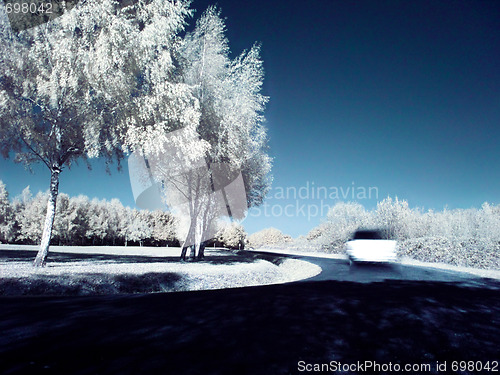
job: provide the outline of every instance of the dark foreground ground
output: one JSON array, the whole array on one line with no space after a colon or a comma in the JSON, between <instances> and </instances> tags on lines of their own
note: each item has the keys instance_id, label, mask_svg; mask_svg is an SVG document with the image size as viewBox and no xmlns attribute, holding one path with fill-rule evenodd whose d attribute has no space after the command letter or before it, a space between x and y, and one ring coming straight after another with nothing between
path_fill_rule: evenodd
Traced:
<instances>
[{"instance_id":1,"label":"dark foreground ground","mask_svg":"<svg viewBox=\"0 0 500 375\"><path fill-rule=\"evenodd\" d=\"M451 373L452 361L475 361L473 366L488 366L492 375L500 371L500 283L490 281L487 288L475 288L440 282L392 280L365 284L335 281L300 282L280 285L213 291L82 297L0 297L0 374L7 374L154 374L286 374L307 373L304 366L338 361L347 364L368 361L380 365L431 364L431 372L413 371L409 373ZM447 371L436 372L436 360L442 364L446 361ZM371 373L375 371L349 371L343 373ZM474 370L457 373L479 373Z\"/></svg>"}]
</instances>

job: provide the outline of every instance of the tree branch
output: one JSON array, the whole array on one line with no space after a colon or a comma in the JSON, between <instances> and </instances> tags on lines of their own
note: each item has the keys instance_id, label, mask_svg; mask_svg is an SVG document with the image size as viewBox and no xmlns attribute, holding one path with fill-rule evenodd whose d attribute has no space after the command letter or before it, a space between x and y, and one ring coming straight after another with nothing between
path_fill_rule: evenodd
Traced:
<instances>
[{"instance_id":1,"label":"tree branch","mask_svg":"<svg viewBox=\"0 0 500 375\"><path fill-rule=\"evenodd\" d=\"M20 137L23 142L33 154L35 154L49 169L49 171L52 167L50 165L49 161L44 159L24 138L23 138L21 134Z\"/></svg>"},{"instance_id":2,"label":"tree branch","mask_svg":"<svg viewBox=\"0 0 500 375\"><path fill-rule=\"evenodd\" d=\"M69 147L62 155L60 160L61 166L66 162L71 155L75 155L81 152L81 149L77 147L72 147Z\"/></svg>"}]
</instances>

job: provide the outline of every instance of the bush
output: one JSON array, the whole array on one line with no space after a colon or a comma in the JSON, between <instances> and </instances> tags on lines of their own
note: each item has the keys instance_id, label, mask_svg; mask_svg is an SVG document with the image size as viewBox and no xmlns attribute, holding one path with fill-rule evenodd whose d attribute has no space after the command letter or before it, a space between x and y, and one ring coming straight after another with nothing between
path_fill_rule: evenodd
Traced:
<instances>
[{"instance_id":1,"label":"bush","mask_svg":"<svg viewBox=\"0 0 500 375\"><path fill-rule=\"evenodd\" d=\"M406 201L388 197L377 204L376 209L367 212L361 204L350 202L340 202L330 209L326 221L310 231L306 238L307 242L313 246L303 246L307 249L311 247L331 253L343 253L343 245L357 228L381 228L385 230L388 237L398 240L400 255L427 262L440 262L461 266L499 269L500 265L500 205L492 205L485 202L480 209L466 209L444 210L440 212L429 210L425 212L418 208L411 209Z\"/></svg>"},{"instance_id":2,"label":"bush","mask_svg":"<svg viewBox=\"0 0 500 375\"><path fill-rule=\"evenodd\" d=\"M218 232L216 236L216 240L219 245L230 249L244 249L247 241L247 234L242 226L236 223L232 223L228 224L225 224Z\"/></svg>"},{"instance_id":3,"label":"bush","mask_svg":"<svg viewBox=\"0 0 500 375\"><path fill-rule=\"evenodd\" d=\"M444 263L459 266L489 269L500 268L500 245L471 238L461 238L451 239L444 237L422 237L420 238L404 240L399 243L398 255L425 262L433 262Z\"/></svg>"},{"instance_id":4,"label":"bush","mask_svg":"<svg viewBox=\"0 0 500 375\"><path fill-rule=\"evenodd\" d=\"M292 237L288 235L284 234L276 228L268 228L252 234L248 238L248 245L254 248L259 248L269 246L283 245L292 242Z\"/></svg>"}]
</instances>

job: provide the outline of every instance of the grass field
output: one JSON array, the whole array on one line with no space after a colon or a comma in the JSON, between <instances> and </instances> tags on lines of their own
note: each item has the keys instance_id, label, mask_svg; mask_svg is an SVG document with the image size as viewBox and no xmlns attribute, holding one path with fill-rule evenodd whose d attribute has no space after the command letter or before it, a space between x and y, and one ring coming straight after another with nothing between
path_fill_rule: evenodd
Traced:
<instances>
[{"instance_id":1,"label":"grass field","mask_svg":"<svg viewBox=\"0 0 500 375\"><path fill-rule=\"evenodd\" d=\"M172 248L62 247L52 247L46 267L40 269L32 267L36 247L0 245L0 295L81 295L161 292L217 289L283 283L312 277L321 272L320 267L300 260L260 256L247 253L220 249L207 249L205 260L199 261L179 262L180 248Z\"/></svg>"}]
</instances>

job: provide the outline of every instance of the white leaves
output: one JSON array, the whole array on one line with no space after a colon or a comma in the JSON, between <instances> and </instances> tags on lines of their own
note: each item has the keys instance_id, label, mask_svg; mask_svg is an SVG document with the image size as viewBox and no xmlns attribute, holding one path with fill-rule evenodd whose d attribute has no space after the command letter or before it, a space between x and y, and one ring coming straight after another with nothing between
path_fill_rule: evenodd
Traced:
<instances>
[{"instance_id":1,"label":"white leaves","mask_svg":"<svg viewBox=\"0 0 500 375\"><path fill-rule=\"evenodd\" d=\"M247 241L247 235L244 229L240 224L234 223L222 223L220 228L217 234L217 240L222 243L224 247L233 249L237 249L244 248L245 244Z\"/></svg>"},{"instance_id":2,"label":"white leaves","mask_svg":"<svg viewBox=\"0 0 500 375\"><path fill-rule=\"evenodd\" d=\"M167 199L171 207L175 207L185 223L186 244L191 244L194 237L197 244L210 237L216 218L220 216L234 216L235 212L227 207L236 205L239 211L246 212L248 199L243 181L248 182L251 190L265 190L265 184L252 184L252 177L244 179L241 173L242 168L251 168L257 177L268 173L270 164L264 162L259 174L259 165L256 160L267 161L257 156L262 154L265 141L265 129L260 126L261 116L258 112L264 109L256 88L261 89L261 82L249 82L253 79L262 80L262 74L258 72L250 73L246 69L260 69L257 50L253 48L251 56L256 62L250 63L251 58L238 60L241 72L248 73L245 81L239 81L230 59L228 43L225 33L225 24L216 8L210 7L199 19L193 32L186 35L183 41L179 43L175 56L179 61L181 74L178 78L182 84L161 84L156 81L156 65L149 70L146 78L154 87L155 96L144 102L140 107L138 125L151 122L157 124L153 119L160 112L166 128L168 124L177 124L184 127L182 134L187 135L185 139L175 139L177 135L170 134L167 138L176 144L177 152L168 151L168 157L162 157L158 149L166 139L157 134L151 133L147 127L132 127L129 138L142 145L144 151L156 154L153 158L147 154L148 161L153 160L152 174L156 180L166 186ZM215 165L225 165L224 180L229 183L229 173L240 177L242 189L236 195L236 201L229 202L222 192L225 188L215 187L215 180L219 178ZM168 101L169 107L159 112L162 100ZM177 154L189 155L191 162L186 161ZM241 95L240 92L251 92L254 97ZM163 63L168 70L169 59L165 58ZM171 168L172 164L181 166L176 170ZM257 105L251 102L259 97ZM257 142L251 137L255 132Z\"/></svg>"},{"instance_id":3,"label":"white leaves","mask_svg":"<svg viewBox=\"0 0 500 375\"><path fill-rule=\"evenodd\" d=\"M174 157L185 170L199 162L226 163L231 171L246 170L245 181L252 191L266 191L264 177L270 169L270 160L264 152L266 137L262 114L266 100L260 93L263 77L262 64L257 46L231 63L224 22L215 8L209 8L200 19L194 32L181 39L179 32L183 30L186 18L192 14L188 1L140 0L126 6L112 0L86 0L53 21L26 31L14 37L6 31L4 23L0 23L1 50L9 52L0 60L1 75L13 79L8 92L0 91L0 122L3 140L4 128L17 134L1 151L26 147L28 152L17 155L29 165L35 155L48 165L65 166L80 157L120 157L123 151L136 151L153 159L165 156L165 148L175 148ZM174 161L165 159L163 166Z\"/></svg>"},{"instance_id":4,"label":"white leaves","mask_svg":"<svg viewBox=\"0 0 500 375\"><path fill-rule=\"evenodd\" d=\"M212 7L201 17L194 32L186 36L182 43L177 34L184 28L186 17L191 14L186 1L144 0L122 8L112 0L88 0L50 23L23 32L16 49L19 53L2 66L4 75L8 73L8 68L16 70L11 73L21 89L17 97L24 115L35 107L40 118L26 120L24 134L32 137L26 140L37 144L48 134L38 134L37 122L46 121L69 130L60 133L69 138L64 141L86 151L87 156L110 155L121 145L125 151L141 150L159 152L159 147L168 132L185 127L197 132L207 142L201 147L205 153L209 143L212 160L228 160L240 167L260 149L265 141L265 130L260 125L265 101L259 93L262 83L262 63L258 56L258 47L254 47L233 62L229 58L228 42L225 36L225 26L219 11ZM61 142L54 144L47 142L52 148L39 153L56 156L62 152ZM1 93L0 104L2 110L7 104L7 96ZM11 114L19 119L20 112Z\"/></svg>"},{"instance_id":5,"label":"white leaves","mask_svg":"<svg viewBox=\"0 0 500 375\"><path fill-rule=\"evenodd\" d=\"M9 197L5 184L0 180L0 243L5 242L9 242L14 238L15 225L12 205L10 204Z\"/></svg>"},{"instance_id":6,"label":"white leaves","mask_svg":"<svg viewBox=\"0 0 500 375\"><path fill-rule=\"evenodd\" d=\"M54 222L53 241L63 245L107 244L116 245L123 244L127 241L137 241L150 240L149 244L165 244L165 241L175 241L176 221L169 212L156 211L152 212L134 210L123 206L118 199L106 200L90 199L83 195L72 197L60 192L57 199L56 217ZM47 209L48 193L39 193L33 197L28 186L11 204L5 186L0 180L0 242L20 242L26 244L33 244L42 237L42 226L44 215Z\"/></svg>"},{"instance_id":7,"label":"white leaves","mask_svg":"<svg viewBox=\"0 0 500 375\"><path fill-rule=\"evenodd\" d=\"M283 233L277 229L270 227L272 228L267 228L253 234L248 237L248 242L250 246L256 248L260 248L268 246L279 245L292 242L292 237Z\"/></svg>"},{"instance_id":8,"label":"white leaves","mask_svg":"<svg viewBox=\"0 0 500 375\"><path fill-rule=\"evenodd\" d=\"M193 97L190 89L187 85L165 82L156 87L153 94L137 99L137 111L129 120L124 146L129 149L150 154L158 155L163 153L162 147L165 143L174 144L184 153L191 158L198 158L207 151L208 144L201 142L194 144L192 140L198 140L196 129L199 123L200 113L197 100ZM170 134L177 129L183 129L183 136Z\"/></svg>"},{"instance_id":9,"label":"white leaves","mask_svg":"<svg viewBox=\"0 0 500 375\"><path fill-rule=\"evenodd\" d=\"M70 11L48 23L23 32L12 39L2 23L2 50L7 52L0 61L1 75L12 78L12 92L0 94L0 112L4 115L8 105L10 119L2 115L2 127L14 128L15 120L20 122L17 143L21 147L27 142L38 155L45 155L47 159L68 163L85 153L89 157L105 156L109 158L121 154L116 150L154 149L155 141L161 140L169 132L186 126L197 127L200 117L199 106L189 87L182 83L174 73L173 53L178 43L177 33L182 29L190 12L187 2L162 0L142 1L123 7L114 0L89 0L79 4ZM68 149L81 151L68 157ZM59 138L54 138L54 129L58 129ZM34 159L19 157L26 161Z\"/></svg>"},{"instance_id":10,"label":"white leaves","mask_svg":"<svg viewBox=\"0 0 500 375\"><path fill-rule=\"evenodd\" d=\"M388 197L377 204L377 208L367 212L360 204L351 202L346 203L340 202L329 210L327 221L312 230L308 236L310 243L334 252L341 252L345 242L353 231L359 228L378 228L386 230L386 234L398 240L399 250L399 255L406 256L425 261L440 262L462 265L494 268L500 266L500 254L497 250L500 246L500 206L494 206L487 203L483 204L481 209L463 209L445 210L438 212L431 210L424 212L418 208L410 208L407 201Z\"/></svg>"},{"instance_id":11,"label":"white leaves","mask_svg":"<svg viewBox=\"0 0 500 375\"><path fill-rule=\"evenodd\" d=\"M38 193L34 198L32 197L28 186L23 192L20 198L14 201L14 210L16 214L16 220L20 226L20 230L17 236L17 240L25 241L25 243L34 243L40 240L42 235L44 217L47 209L48 193Z\"/></svg>"},{"instance_id":12,"label":"white leaves","mask_svg":"<svg viewBox=\"0 0 500 375\"><path fill-rule=\"evenodd\" d=\"M249 52L244 52L232 61L229 57L228 41L225 35L225 24L216 8L210 6L197 22L195 30L187 35L180 51L184 59L183 75L185 82L193 86L195 94L200 101L201 113L199 134L212 145L210 156L211 160L230 160L231 164L237 168L245 168L251 159L262 153L267 139L265 129L261 125L264 120L262 115L267 99L260 92L262 87L263 75L262 62L259 56L259 46L254 45ZM267 163L262 166L268 172Z\"/></svg>"},{"instance_id":13,"label":"white leaves","mask_svg":"<svg viewBox=\"0 0 500 375\"><path fill-rule=\"evenodd\" d=\"M4 90L0 90L0 114L4 111L8 110L7 109L9 99L6 91Z\"/></svg>"},{"instance_id":14,"label":"white leaves","mask_svg":"<svg viewBox=\"0 0 500 375\"><path fill-rule=\"evenodd\" d=\"M217 97L224 94L221 83L225 78L229 64L230 65L228 40L225 36L225 25L220 16L220 12L213 7L209 7L197 22L195 30L191 33L185 36L185 40L181 48L181 53L184 57L186 64L184 68L184 79L186 83L199 87L198 94L200 98L204 97L204 92L208 93L207 101L213 96Z\"/></svg>"}]
</instances>

